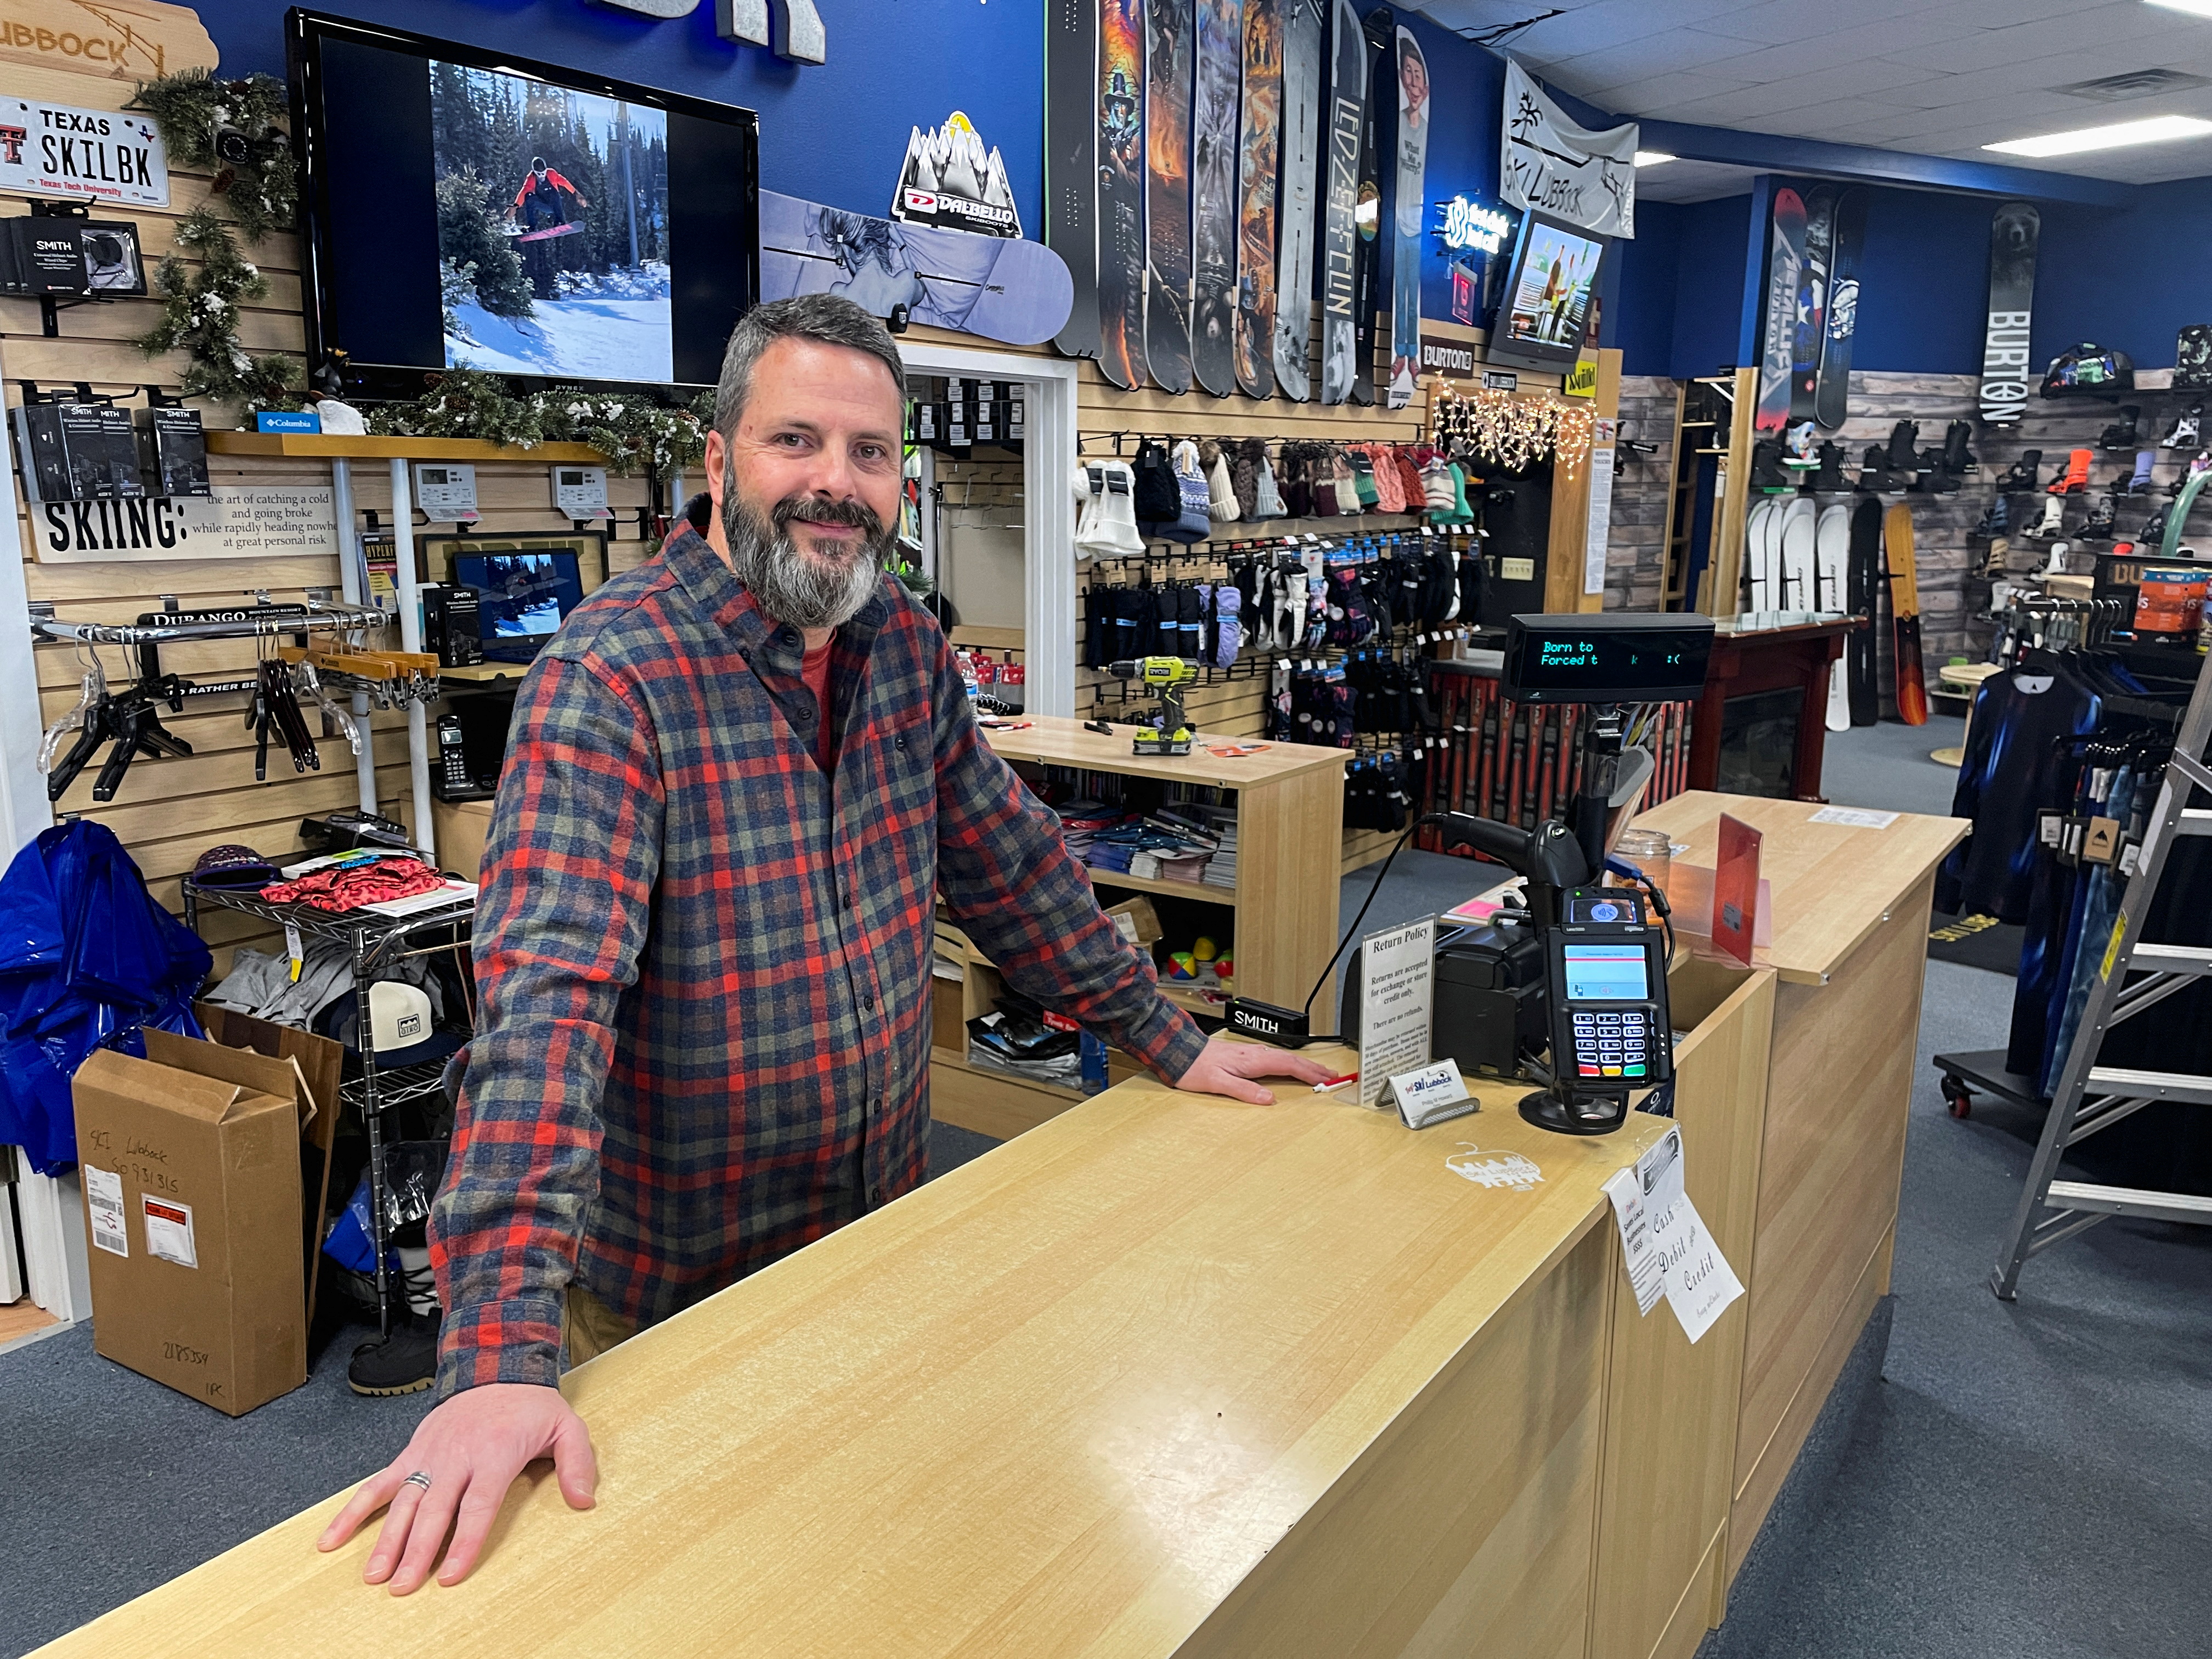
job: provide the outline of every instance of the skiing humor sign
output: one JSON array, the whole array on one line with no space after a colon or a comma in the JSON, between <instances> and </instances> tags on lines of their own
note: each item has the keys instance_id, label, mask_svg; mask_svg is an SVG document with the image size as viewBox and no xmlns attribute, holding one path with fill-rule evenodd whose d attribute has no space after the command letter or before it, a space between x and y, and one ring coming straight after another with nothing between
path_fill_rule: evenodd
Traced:
<instances>
[{"instance_id":1,"label":"skiing humor sign","mask_svg":"<svg viewBox=\"0 0 2212 1659\"><path fill-rule=\"evenodd\" d=\"M149 117L0 96L0 191L40 197L65 196L135 206L167 206L169 200L167 167L163 143Z\"/></svg>"},{"instance_id":2,"label":"skiing humor sign","mask_svg":"<svg viewBox=\"0 0 2212 1659\"><path fill-rule=\"evenodd\" d=\"M1501 196L1510 205L1538 210L1581 228L1609 236L1634 237L1634 159L1639 138L1639 125L1632 122L1600 131L1572 124L1515 61L1507 60L1501 152Z\"/></svg>"}]
</instances>

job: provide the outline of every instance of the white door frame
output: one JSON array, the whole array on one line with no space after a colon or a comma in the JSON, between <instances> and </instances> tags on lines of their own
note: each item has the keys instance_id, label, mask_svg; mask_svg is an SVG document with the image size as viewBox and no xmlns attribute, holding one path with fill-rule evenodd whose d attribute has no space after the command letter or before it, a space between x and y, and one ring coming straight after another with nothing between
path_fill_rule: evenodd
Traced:
<instances>
[{"instance_id":1,"label":"white door frame","mask_svg":"<svg viewBox=\"0 0 2212 1659\"><path fill-rule=\"evenodd\" d=\"M1071 716L1074 714L1076 575L1073 483L1076 450L1078 375L1073 362L900 340L900 352L909 373L1025 383L1029 388L1024 447L1024 707L1028 713Z\"/></svg>"},{"instance_id":2,"label":"white door frame","mask_svg":"<svg viewBox=\"0 0 2212 1659\"><path fill-rule=\"evenodd\" d=\"M0 858L9 860L54 821L36 757L43 727L33 654L22 550L17 532L18 502L15 477L0 456ZM78 1178L74 1172L55 1179L38 1176L25 1163L16 1190L21 1219L29 1293L36 1304L64 1322L82 1319L90 1314L89 1271Z\"/></svg>"}]
</instances>

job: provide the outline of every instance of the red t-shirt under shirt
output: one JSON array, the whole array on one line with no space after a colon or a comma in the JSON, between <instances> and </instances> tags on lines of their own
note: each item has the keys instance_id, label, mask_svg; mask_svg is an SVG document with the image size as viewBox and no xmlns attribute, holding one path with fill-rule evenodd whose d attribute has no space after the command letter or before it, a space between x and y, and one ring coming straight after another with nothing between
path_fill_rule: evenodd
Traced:
<instances>
[{"instance_id":1,"label":"red t-shirt under shirt","mask_svg":"<svg viewBox=\"0 0 2212 1659\"><path fill-rule=\"evenodd\" d=\"M802 661L802 679L817 703L817 724L815 737L815 755L825 773L831 769L832 756L831 732L833 714L830 689L830 660L835 641L834 634L818 647L804 651Z\"/></svg>"}]
</instances>

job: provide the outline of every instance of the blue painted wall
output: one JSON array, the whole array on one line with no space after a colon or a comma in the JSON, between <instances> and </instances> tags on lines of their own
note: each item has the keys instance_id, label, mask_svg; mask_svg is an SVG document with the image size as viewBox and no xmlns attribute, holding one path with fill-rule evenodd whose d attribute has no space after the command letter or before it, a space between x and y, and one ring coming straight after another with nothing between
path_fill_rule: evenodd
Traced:
<instances>
[{"instance_id":1,"label":"blue painted wall","mask_svg":"<svg viewBox=\"0 0 2212 1659\"><path fill-rule=\"evenodd\" d=\"M1627 245L1621 263L1620 291L1613 311L1622 321L1609 342L1624 349L1624 373L1686 378L1710 374L1736 359L1749 224L1749 197L1740 197L1691 204L1644 203L1638 206L1638 238Z\"/></svg>"},{"instance_id":2,"label":"blue painted wall","mask_svg":"<svg viewBox=\"0 0 2212 1659\"><path fill-rule=\"evenodd\" d=\"M2033 349L2037 367L2078 341L2089 340L2126 350L2141 368L2172 366L2178 330L2184 325L2212 322L2212 273L2205 257L2212 247L2212 177L2142 186L2134 203L2118 211L2049 204L2044 210Z\"/></svg>"}]
</instances>

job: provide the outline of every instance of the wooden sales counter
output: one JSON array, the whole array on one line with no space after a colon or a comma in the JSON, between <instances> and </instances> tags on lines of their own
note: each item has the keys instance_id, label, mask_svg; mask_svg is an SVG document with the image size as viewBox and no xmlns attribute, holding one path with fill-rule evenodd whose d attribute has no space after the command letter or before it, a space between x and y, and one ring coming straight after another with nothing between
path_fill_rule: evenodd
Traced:
<instances>
[{"instance_id":1,"label":"wooden sales counter","mask_svg":"<svg viewBox=\"0 0 2212 1659\"><path fill-rule=\"evenodd\" d=\"M1750 1290L1694 1347L1663 1306L1639 1318L1600 1185L1667 1127L1642 1114L1613 1137L1565 1139L1524 1125L1512 1109L1527 1085L1483 1088L1481 1113L1425 1132L1301 1089L1262 1109L1125 1082L574 1372L562 1385L592 1427L603 1473L596 1509L570 1513L543 1468L524 1480L472 1580L398 1601L358 1582L368 1537L327 1558L312 1547L336 1498L53 1644L55 1656L582 1653L588 1656L1532 1655L1583 1659L1688 1655L1722 1609L1729 1566L1824 1364L1889 1236L1913 1042L1929 872L1955 826L1907 818L1882 832L1790 826L1812 806L1768 800L1728 803L1765 828L1778 917L1773 966L1680 961L1672 979L1689 1192ZM1825 988L1792 981L1800 923L1837 945ZM1695 845L1722 799L1686 796L1655 816ZM1761 1410L1748 1490L1741 1451L1751 1406Z\"/></svg>"}]
</instances>

